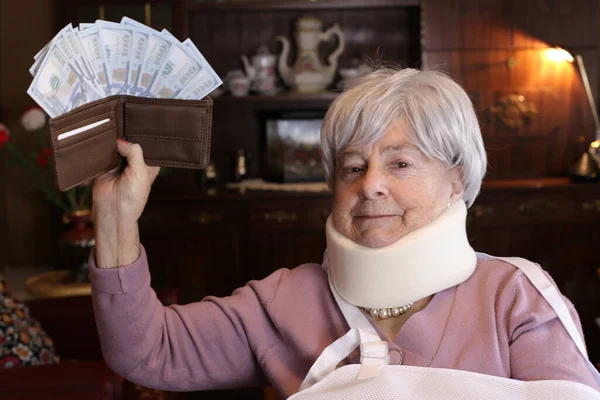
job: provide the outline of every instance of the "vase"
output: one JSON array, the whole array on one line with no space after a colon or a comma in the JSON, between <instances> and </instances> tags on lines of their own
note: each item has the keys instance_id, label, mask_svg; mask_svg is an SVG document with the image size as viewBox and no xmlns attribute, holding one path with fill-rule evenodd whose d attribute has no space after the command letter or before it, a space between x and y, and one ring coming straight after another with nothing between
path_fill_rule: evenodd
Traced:
<instances>
[{"instance_id":1,"label":"vase","mask_svg":"<svg viewBox=\"0 0 600 400\"><path fill-rule=\"evenodd\" d=\"M92 227L91 210L85 209L72 212L66 212L63 216L63 223L70 225L68 230L61 234L59 238L59 246L61 254L61 269L67 269L69 272L67 279L72 282L83 282L89 280L88 271L88 261L90 253L95 244L94 231Z\"/></svg>"}]
</instances>

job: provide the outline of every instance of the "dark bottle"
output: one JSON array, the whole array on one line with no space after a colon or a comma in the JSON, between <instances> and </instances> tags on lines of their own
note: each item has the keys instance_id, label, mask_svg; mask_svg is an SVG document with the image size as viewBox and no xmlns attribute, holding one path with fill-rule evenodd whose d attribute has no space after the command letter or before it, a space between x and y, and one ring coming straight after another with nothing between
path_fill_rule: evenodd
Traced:
<instances>
[{"instance_id":1,"label":"dark bottle","mask_svg":"<svg viewBox=\"0 0 600 400\"><path fill-rule=\"evenodd\" d=\"M217 185L218 181L218 174L215 166L211 161L203 171L199 171L198 180L200 187L207 188L213 187Z\"/></svg>"}]
</instances>

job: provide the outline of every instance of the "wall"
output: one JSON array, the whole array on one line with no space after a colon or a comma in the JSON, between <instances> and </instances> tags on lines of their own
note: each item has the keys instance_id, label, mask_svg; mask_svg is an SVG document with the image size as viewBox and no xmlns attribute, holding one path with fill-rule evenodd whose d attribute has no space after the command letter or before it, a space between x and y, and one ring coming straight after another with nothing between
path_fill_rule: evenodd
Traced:
<instances>
[{"instance_id":1,"label":"wall","mask_svg":"<svg viewBox=\"0 0 600 400\"><path fill-rule=\"evenodd\" d=\"M568 50L573 54L582 54L596 99L598 92L598 50L599 38L597 26L599 7L597 0L550 1L546 0L529 1L507 0L424 0L422 10L424 38L424 63L427 68L435 68L447 71L460 82L471 96L485 126L483 133L489 157L489 178L531 178L566 175L568 166L579 156L594 134L593 120L575 64L551 61L547 56L547 46L559 46ZM503 97L512 94L523 95L526 101L531 101L538 112L528 123L517 129L509 129L490 115L490 109ZM510 68L507 62L510 58L516 63Z\"/></svg>"},{"instance_id":2,"label":"wall","mask_svg":"<svg viewBox=\"0 0 600 400\"><path fill-rule=\"evenodd\" d=\"M54 0L25 0L13 1L1 0L0 5L0 117L12 132L11 140L23 149L31 148L34 139L20 128L19 118L25 107L35 103L29 97L26 92L31 80L28 70L33 61L32 56L52 38L54 30ZM0 269L6 264L20 265L46 264L52 262L55 241L52 237L51 210L44 198L38 193L28 189L31 181L18 170L10 169L0 162Z\"/></svg>"}]
</instances>

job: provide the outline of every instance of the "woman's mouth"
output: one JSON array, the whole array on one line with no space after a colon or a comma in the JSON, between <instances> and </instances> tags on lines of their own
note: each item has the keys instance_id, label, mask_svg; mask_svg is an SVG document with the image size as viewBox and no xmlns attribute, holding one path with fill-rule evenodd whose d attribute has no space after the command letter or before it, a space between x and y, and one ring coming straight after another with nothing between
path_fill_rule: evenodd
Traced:
<instances>
[{"instance_id":1,"label":"woman's mouth","mask_svg":"<svg viewBox=\"0 0 600 400\"><path fill-rule=\"evenodd\" d=\"M379 219L395 217L397 215L360 215L355 217L355 218L370 219Z\"/></svg>"}]
</instances>

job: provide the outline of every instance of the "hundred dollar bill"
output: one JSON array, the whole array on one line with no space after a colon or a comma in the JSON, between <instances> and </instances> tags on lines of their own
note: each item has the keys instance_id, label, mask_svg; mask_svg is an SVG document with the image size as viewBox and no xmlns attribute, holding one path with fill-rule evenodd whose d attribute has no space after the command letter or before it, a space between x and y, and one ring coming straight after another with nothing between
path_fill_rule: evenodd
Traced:
<instances>
[{"instance_id":1,"label":"hundred dollar bill","mask_svg":"<svg viewBox=\"0 0 600 400\"><path fill-rule=\"evenodd\" d=\"M141 76L141 72L147 45L149 34L138 30L136 26L132 25L125 25L101 20L97 20L95 24L100 24L106 26L125 28L131 28L132 32L132 39L130 59L128 83L128 94L134 94L141 92L141 89L138 89L138 82ZM137 21L132 20L132 23Z\"/></svg>"},{"instance_id":2,"label":"hundred dollar bill","mask_svg":"<svg viewBox=\"0 0 600 400\"><path fill-rule=\"evenodd\" d=\"M129 93L134 94L141 92L141 88L138 87L140 78L141 80L141 75L143 63L146 52L149 34L147 32L143 32L134 28L133 35L133 40L131 61L130 68L130 84L131 82Z\"/></svg>"},{"instance_id":3,"label":"hundred dollar bill","mask_svg":"<svg viewBox=\"0 0 600 400\"><path fill-rule=\"evenodd\" d=\"M29 88L27 92L45 111L51 117L56 117L81 105L95 100L99 98L98 94L93 90L57 45L53 43L42 63L39 70Z\"/></svg>"},{"instance_id":4,"label":"hundred dollar bill","mask_svg":"<svg viewBox=\"0 0 600 400\"><path fill-rule=\"evenodd\" d=\"M96 81L102 90L105 96L109 96L111 93L108 83L108 78L107 65L105 59L104 53L102 48L102 44L98 27L85 29L78 34L80 40L86 55L92 67L96 80Z\"/></svg>"},{"instance_id":5,"label":"hundred dollar bill","mask_svg":"<svg viewBox=\"0 0 600 400\"><path fill-rule=\"evenodd\" d=\"M102 93L102 89L96 85L93 77L88 76L86 69L79 60L78 54L69 44L68 38L70 26L67 26L61 30L53 42L57 44L61 51L67 58L72 65L77 69L81 77L85 82L81 84L80 90L85 91L89 90L97 92L100 96ZM87 98L93 95L92 93L88 94L86 93L84 97Z\"/></svg>"},{"instance_id":6,"label":"hundred dollar bill","mask_svg":"<svg viewBox=\"0 0 600 400\"><path fill-rule=\"evenodd\" d=\"M58 46L61 51L67 58L71 64L75 67L82 78L88 80L92 89L100 93L102 92L97 88L84 60L80 53L79 48L75 47L76 51L71 44L75 45L74 36L70 30L71 26L69 25L61 30L45 47L46 51L41 51L35 56L39 56L29 71L34 76L36 75L45 57L48 53L49 46L53 44Z\"/></svg>"},{"instance_id":7,"label":"hundred dollar bill","mask_svg":"<svg viewBox=\"0 0 600 400\"><path fill-rule=\"evenodd\" d=\"M52 43L57 45L61 51L76 68L77 68L80 75L85 75L84 69L81 65L76 54L71 47L67 39L65 31L67 30L68 26L60 31L52 40Z\"/></svg>"},{"instance_id":8,"label":"hundred dollar bill","mask_svg":"<svg viewBox=\"0 0 600 400\"><path fill-rule=\"evenodd\" d=\"M202 67L196 58L192 55L176 40L173 40L171 49L164 63L160 73L154 84L150 89L153 97L162 98L175 98L185 87L189 83L191 79L201 71Z\"/></svg>"},{"instance_id":9,"label":"hundred dollar bill","mask_svg":"<svg viewBox=\"0 0 600 400\"><path fill-rule=\"evenodd\" d=\"M90 81L84 78L78 94L76 99L73 103L73 108L75 108L88 103L105 97Z\"/></svg>"},{"instance_id":10,"label":"hundred dollar bill","mask_svg":"<svg viewBox=\"0 0 600 400\"><path fill-rule=\"evenodd\" d=\"M170 32L166 29L163 29L161 32L164 36L168 38L177 40L177 38Z\"/></svg>"},{"instance_id":11,"label":"hundred dollar bill","mask_svg":"<svg viewBox=\"0 0 600 400\"><path fill-rule=\"evenodd\" d=\"M39 59L39 58L44 56L48 51L50 47L51 43L52 42L49 42L33 57L35 61L36 60Z\"/></svg>"},{"instance_id":12,"label":"hundred dollar bill","mask_svg":"<svg viewBox=\"0 0 600 400\"><path fill-rule=\"evenodd\" d=\"M78 38L71 24L69 24L60 32L62 32L74 56L84 75L92 84L96 85L96 81L93 73L84 55ZM98 86L98 92L100 89Z\"/></svg>"},{"instance_id":13,"label":"hundred dollar bill","mask_svg":"<svg viewBox=\"0 0 600 400\"><path fill-rule=\"evenodd\" d=\"M75 42L75 44L78 48L83 60L91 74L91 79L99 92L102 92L101 86L98 81L91 63L84 48L84 47L79 35L80 32L78 27L74 27L72 31Z\"/></svg>"},{"instance_id":14,"label":"hundred dollar bill","mask_svg":"<svg viewBox=\"0 0 600 400\"><path fill-rule=\"evenodd\" d=\"M95 27L95 23L80 23L79 26L79 30L82 31L89 28Z\"/></svg>"},{"instance_id":15,"label":"hundred dollar bill","mask_svg":"<svg viewBox=\"0 0 600 400\"><path fill-rule=\"evenodd\" d=\"M126 29L116 24L119 28L100 25L99 31L102 44L105 51L105 58L107 67L109 87L112 94L127 93L130 87L129 74L133 33L132 29Z\"/></svg>"},{"instance_id":16,"label":"hundred dollar bill","mask_svg":"<svg viewBox=\"0 0 600 400\"><path fill-rule=\"evenodd\" d=\"M79 69L80 72L83 72L79 64L79 60L73 60L74 56L75 57L70 46L69 45L65 36L65 28L55 35L55 36L46 46L37 53L34 57L35 62L29 70L29 71L34 77L37 72L46 54L47 54L51 44L55 43L60 47L62 52L71 60L74 61L75 67Z\"/></svg>"},{"instance_id":17,"label":"hundred dollar bill","mask_svg":"<svg viewBox=\"0 0 600 400\"><path fill-rule=\"evenodd\" d=\"M221 79L194 44L188 37L182 44L192 52L199 62L202 68L199 73L194 76L185 86L185 88L175 97L181 99L201 99L219 87L223 83Z\"/></svg>"},{"instance_id":18,"label":"hundred dollar bill","mask_svg":"<svg viewBox=\"0 0 600 400\"><path fill-rule=\"evenodd\" d=\"M186 89L187 97L185 98L194 98L192 99L202 98L222 84L222 82L220 78L213 69L190 39L189 38L183 42L184 47L188 50L188 54L193 56L200 66L200 70L198 74L193 76L187 83L183 85L182 91ZM166 29L162 29L161 33L172 40L177 40L175 36ZM173 97L180 98L181 91L174 95Z\"/></svg>"},{"instance_id":19,"label":"hundred dollar bill","mask_svg":"<svg viewBox=\"0 0 600 400\"><path fill-rule=\"evenodd\" d=\"M44 58L45 57L39 57L39 58L35 60L33 65L30 67L29 71L32 76L35 76ZM47 54L47 53L48 52L44 53Z\"/></svg>"},{"instance_id":20,"label":"hundred dollar bill","mask_svg":"<svg viewBox=\"0 0 600 400\"><path fill-rule=\"evenodd\" d=\"M175 98L180 99L197 100L203 98L212 92L222 84L221 80L217 81L204 69L199 73L193 77L185 87Z\"/></svg>"},{"instance_id":21,"label":"hundred dollar bill","mask_svg":"<svg viewBox=\"0 0 600 400\"><path fill-rule=\"evenodd\" d=\"M150 89L154 84L161 70L162 65L167 57L173 44L159 32L127 17L123 17L120 23L126 26L137 28L136 30L147 33L148 37L145 56L142 64L141 75L137 82L135 95L146 97L152 97Z\"/></svg>"}]
</instances>

